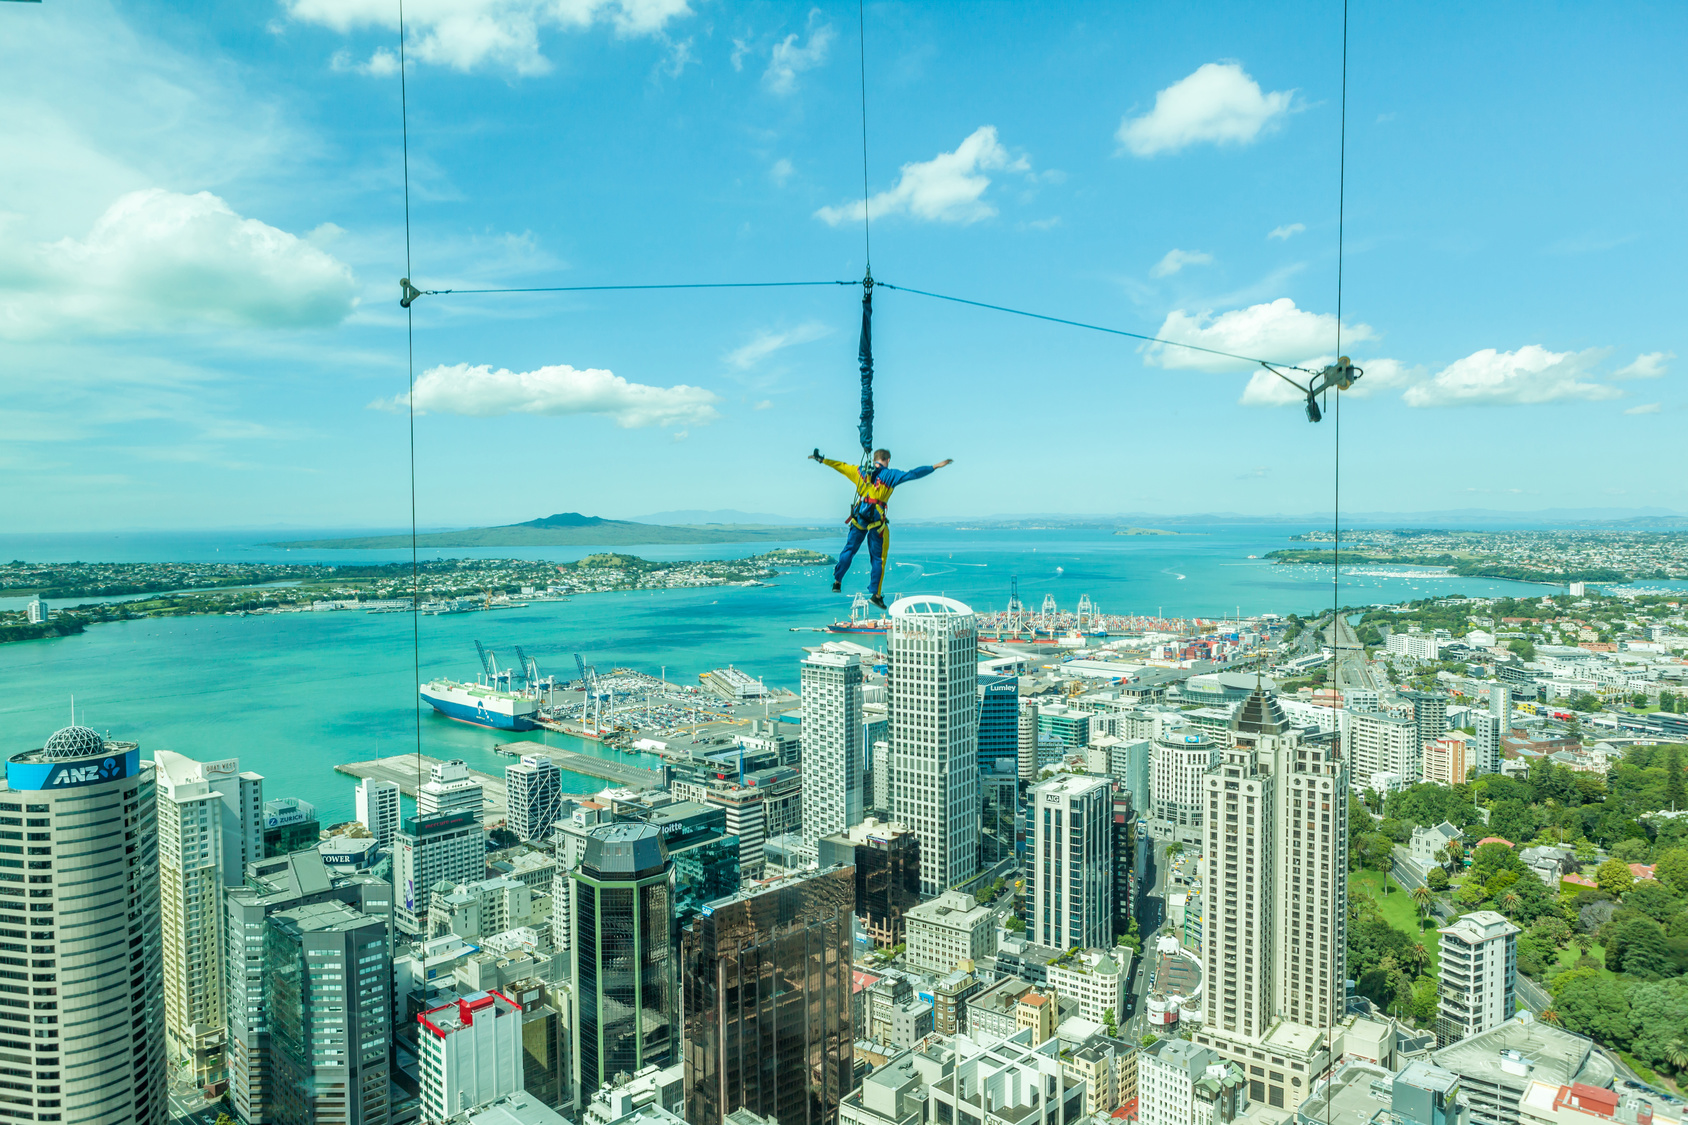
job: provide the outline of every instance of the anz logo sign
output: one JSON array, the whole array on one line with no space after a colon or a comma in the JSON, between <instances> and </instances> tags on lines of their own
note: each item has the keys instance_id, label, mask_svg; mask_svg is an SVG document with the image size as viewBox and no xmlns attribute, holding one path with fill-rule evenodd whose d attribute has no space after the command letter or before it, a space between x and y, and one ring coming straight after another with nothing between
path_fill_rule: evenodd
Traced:
<instances>
[{"instance_id":1,"label":"anz logo sign","mask_svg":"<svg viewBox=\"0 0 1688 1125\"><path fill-rule=\"evenodd\" d=\"M11 760L6 763L6 779L8 787L15 790L60 790L134 777L140 773L139 750L130 750L119 754L108 755L80 762L62 763Z\"/></svg>"},{"instance_id":2,"label":"anz logo sign","mask_svg":"<svg viewBox=\"0 0 1688 1125\"><path fill-rule=\"evenodd\" d=\"M103 762L84 766L69 766L60 768L50 780L48 785L55 786L81 785L124 776L116 758L106 758Z\"/></svg>"}]
</instances>

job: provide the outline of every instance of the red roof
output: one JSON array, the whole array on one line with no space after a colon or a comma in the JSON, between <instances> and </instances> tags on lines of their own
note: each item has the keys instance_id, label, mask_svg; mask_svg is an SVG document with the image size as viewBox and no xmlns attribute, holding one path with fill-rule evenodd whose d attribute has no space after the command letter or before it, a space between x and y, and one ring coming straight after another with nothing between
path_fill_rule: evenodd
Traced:
<instances>
[{"instance_id":1,"label":"red roof","mask_svg":"<svg viewBox=\"0 0 1688 1125\"><path fill-rule=\"evenodd\" d=\"M882 978L857 970L852 970L852 992L858 992L870 987Z\"/></svg>"},{"instance_id":2,"label":"red roof","mask_svg":"<svg viewBox=\"0 0 1688 1125\"><path fill-rule=\"evenodd\" d=\"M1593 880L1578 873L1572 873L1562 877L1562 882L1587 887L1596 887L1597 883Z\"/></svg>"},{"instance_id":3,"label":"red roof","mask_svg":"<svg viewBox=\"0 0 1688 1125\"><path fill-rule=\"evenodd\" d=\"M1574 1083L1568 1086L1560 1086L1555 1098L1555 1109L1565 1105L1607 1117L1615 1116L1619 1101L1618 1094L1612 1090L1597 1088L1581 1083Z\"/></svg>"},{"instance_id":4,"label":"red roof","mask_svg":"<svg viewBox=\"0 0 1688 1125\"><path fill-rule=\"evenodd\" d=\"M1639 880L1649 880L1654 878L1655 867L1652 865L1645 865L1637 863L1632 863L1628 865L1631 872L1634 877Z\"/></svg>"},{"instance_id":5,"label":"red roof","mask_svg":"<svg viewBox=\"0 0 1688 1125\"><path fill-rule=\"evenodd\" d=\"M1514 846L1512 842L1503 838L1496 836L1489 836L1478 841L1478 846L1480 847L1486 844L1495 843L1503 844L1510 848Z\"/></svg>"}]
</instances>

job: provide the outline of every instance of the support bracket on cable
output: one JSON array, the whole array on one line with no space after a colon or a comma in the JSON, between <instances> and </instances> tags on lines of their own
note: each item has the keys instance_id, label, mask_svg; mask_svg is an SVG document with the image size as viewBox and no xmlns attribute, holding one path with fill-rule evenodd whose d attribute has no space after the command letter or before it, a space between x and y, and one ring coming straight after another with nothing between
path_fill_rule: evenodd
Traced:
<instances>
[{"instance_id":1,"label":"support bracket on cable","mask_svg":"<svg viewBox=\"0 0 1688 1125\"><path fill-rule=\"evenodd\" d=\"M1331 390L1345 391L1363 375L1363 369L1354 366L1348 356L1342 356L1333 364L1325 366L1304 386L1270 364L1261 361L1260 365L1280 377L1305 396L1305 407L1309 422L1318 423L1323 418L1317 399Z\"/></svg>"},{"instance_id":2,"label":"support bracket on cable","mask_svg":"<svg viewBox=\"0 0 1688 1125\"><path fill-rule=\"evenodd\" d=\"M416 298L423 295L434 295L441 291L420 290L412 285L409 278L400 278L401 292L400 306L408 309Z\"/></svg>"}]
</instances>

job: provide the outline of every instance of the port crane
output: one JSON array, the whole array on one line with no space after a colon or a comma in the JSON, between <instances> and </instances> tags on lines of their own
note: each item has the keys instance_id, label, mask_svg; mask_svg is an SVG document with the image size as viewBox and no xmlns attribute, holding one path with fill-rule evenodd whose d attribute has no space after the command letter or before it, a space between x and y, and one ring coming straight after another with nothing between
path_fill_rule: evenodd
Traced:
<instances>
[{"instance_id":1,"label":"port crane","mask_svg":"<svg viewBox=\"0 0 1688 1125\"><path fill-rule=\"evenodd\" d=\"M582 711L582 726L589 733L602 736L603 703L608 693L601 690L595 666L587 666L579 653L574 653L580 674L584 695ZM588 728L587 716L589 712L593 717ZM611 709L613 714L613 699Z\"/></svg>"}]
</instances>

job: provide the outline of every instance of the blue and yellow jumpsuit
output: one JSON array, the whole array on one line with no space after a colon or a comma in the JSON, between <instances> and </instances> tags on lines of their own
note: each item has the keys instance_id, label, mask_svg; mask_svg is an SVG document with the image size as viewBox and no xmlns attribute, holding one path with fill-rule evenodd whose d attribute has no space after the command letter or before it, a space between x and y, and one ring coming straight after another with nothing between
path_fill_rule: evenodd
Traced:
<instances>
[{"instance_id":1,"label":"blue and yellow jumpsuit","mask_svg":"<svg viewBox=\"0 0 1688 1125\"><path fill-rule=\"evenodd\" d=\"M834 574L835 582L841 582L863 541L867 540L870 557L870 589L872 598L880 598L889 543L889 528L885 507L895 487L931 474L935 467L928 465L908 470L897 470L889 467L867 471L866 476L856 465L821 457L821 462L843 475L855 486L856 494L846 521L848 528L846 543L840 553Z\"/></svg>"}]
</instances>

